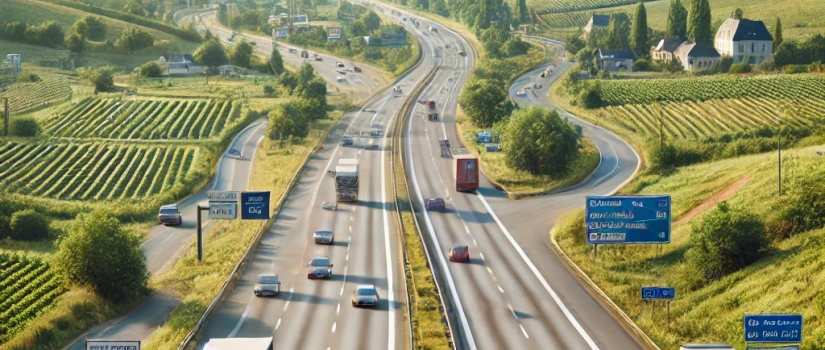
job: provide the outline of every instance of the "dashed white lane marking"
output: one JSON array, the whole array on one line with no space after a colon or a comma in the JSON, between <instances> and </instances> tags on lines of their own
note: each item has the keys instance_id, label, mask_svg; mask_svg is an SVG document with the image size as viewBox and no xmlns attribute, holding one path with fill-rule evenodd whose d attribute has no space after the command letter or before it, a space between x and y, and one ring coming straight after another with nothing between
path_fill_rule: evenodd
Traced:
<instances>
[{"instance_id":1,"label":"dashed white lane marking","mask_svg":"<svg viewBox=\"0 0 825 350\"><path fill-rule=\"evenodd\" d=\"M522 332L525 337L525 338L529 339L529 337L525 329L522 325L519 325L520 328Z\"/></svg>"},{"instance_id":2,"label":"dashed white lane marking","mask_svg":"<svg viewBox=\"0 0 825 350\"><path fill-rule=\"evenodd\" d=\"M340 313L340 309L341 307L340 302L337 306L336 314L337 312L337 314Z\"/></svg>"},{"instance_id":3,"label":"dashed white lane marking","mask_svg":"<svg viewBox=\"0 0 825 350\"><path fill-rule=\"evenodd\" d=\"M350 224L349 229L350 234L352 231L352 227Z\"/></svg>"},{"instance_id":4,"label":"dashed white lane marking","mask_svg":"<svg viewBox=\"0 0 825 350\"><path fill-rule=\"evenodd\" d=\"M486 267L487 271L492 275L494 275L492 269L490 267Z\"/></svg>"},{"instance_id":5,"label":"dashed white lane marking","mask_svg":"<svg viewBox=\"0 0 825 350\"><path fill-rule=\"evenodd\" d=\"M497 285L497 287L502 294L504 294L504 292L503 288L499 285Z\"/></svg>"},{"instance_id":6,"label":"dashed white lane marking","mask_svg":"<svg viewBox=\"0 0 825 350\"><path fill-rule=\"evenodd\" d=\"M338 322L334 322L332 326L332 328L331 332L334 333L336 331L337 323Z\"/></svg>"},{"instance_id":7,"label":"dashed white lane marking","mask_svg":"<svg viewBox=\"0 0 825 350\"><path fill-rule=\"evenodd\" d=\"M479 253L479 256L484 260L486 260L483 254L484 253ZM489 268L488 269L489 271Z\"/></svg>"},{"instance_id":8,"label":"dashed white lane marking","mask_svg":"<svg viewBox=\"0 0 825 350\"><path fill-rule=\"evenodd\" d=\"M280 326L281 322L281 318L279 318L276 324L275 330L278 330Z\"/></svg>"},{"instance_id":9,"label":"dashed white lane marking","mask_svg":"<svg viewBox=\"0 0 825 350\"><path fill-rule=\"evenodd\" d=\"M283 311L285 312L287 309L291 301L291 299L294 294L294 288L291 288L289 297L286 302Z\"/></svg>"}]
</instances>

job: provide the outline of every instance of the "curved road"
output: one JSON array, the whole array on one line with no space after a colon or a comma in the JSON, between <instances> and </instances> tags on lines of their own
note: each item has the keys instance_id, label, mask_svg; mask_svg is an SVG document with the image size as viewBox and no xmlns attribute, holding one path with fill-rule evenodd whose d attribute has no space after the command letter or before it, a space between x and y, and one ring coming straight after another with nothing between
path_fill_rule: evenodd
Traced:
<instances>
[{"instance_id":1,"label":"curved road","mask_svg":"<svg viewBox=\"0 0 825 350\"><path fill-rule=\"evenodd\" d=\"M549 230L561 214L583 205L585 194L608 194L632 176L638 163L636 155L626 143L600 128L586 125L583 132L594 139L602 154L602 161L594 176L587 182L559 194L514 202L510 201L483 176L478 194L456 193L451 158L441 157L438 139L449 139L453 147L460 145L455 126L456 98L472 66L472 59L452 61L448 52L448 64L442 67L432 85L422 93L420 99L433 99L438 101L443 119L438 122L427 121L419 105L405 126L404 139L408 178L416 205L418 220L442 284L455 305L450 316L461 348L477 349L636 349L641 347L584 288L559 260L549 245ZM472 259L470 264L448 263L448 248L456 243L469 245ZM447 201L447 210L443 212L421 211L425 198L442 197ZM438 25L440 34L434 42L452 41L468 47L464 39ZM549 105L543 91L530 98L513 98L519 103ZM518 80L514 92L526 84L532 85L532 76L539 74L534 70Z\"/></svg>"},{"instance_id":2,"label":"curved road","mask_svg":"<svg viewBox=\"0 0 825 350\"><path fill-rule=\"evenodd\" d=\"M245 190L247 187L255 152L259 143L262 139L266 128L266 121L261 119L239 133L222 156L214 179L210 186L178 203L184 222L180 227L155 226L146 238L142 247L146 258L147 269L153 276L162 273L173 264L195 237L196 205L207 201L206 194L207 190ZM73 350L85 349L85 339L136 340L144 340L158 327L164 324L167 316L181 302L165 291L159 291L127 315L94 327L65 348ZM311 62L317 74L326 80L338 90L349 90L351 98L363 100L390 83L380 70L374 67L358 64L364 71L360 73L347 72L347 79L341 83L336 82L336 78L341 74L335 66L335 62L340 61L345 63L347 70L354 66L351 62L323 55L324 60ZM267 58L271 50L271 40L258 36L247 36L248 40L256 42L256 49ZM305 61L297 55L287 53L287 48L279 44L286 63L297 68ZM226 38L231 31L218 26L211 26L212 33ZM180 17L181 22L203 14L189 13ZM233 149L241 152L243 159L227 155ZM342 118L343 123L354 119L351 113ZM211 224L206 220L204 230L211 228ZM207 19L204 24L214 24Z\"/></svg>"}]
</instances>

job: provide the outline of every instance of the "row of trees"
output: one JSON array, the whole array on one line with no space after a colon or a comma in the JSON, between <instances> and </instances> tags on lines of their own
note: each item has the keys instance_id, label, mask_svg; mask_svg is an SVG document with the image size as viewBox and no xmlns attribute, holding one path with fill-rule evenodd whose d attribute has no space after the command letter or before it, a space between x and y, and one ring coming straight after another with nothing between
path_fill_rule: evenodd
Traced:
<instances>
[{"instance_id":1,"label":"row of trees","mask_svg":"<svg viewBox=\"0 0 825 350\"><path fill-rule=\"evenodd\" d=\"M302 139L307 136L313 122L326 117L328 108L326 99L327 89L326 82L315 74L314 68L308 63L304 63L297 74L285 71L279 76L279 84L285 93L293 97L281 103L269 112L269 123L267 129L268 139L280 141L288 141Z\"/></svg>"},{"instance_id":2,"label":"row of trees","mask_svg":"<svg viewBox=\"0 0 825 350\"><path fill-rule=\"evenodd\" d=\"M241 67L248 68L252 67L254 60L254 48L245 40L241 40L236 43L228 53L224 47L217 38L211 38L205 42L195 50L193 56L197 63L213 68L229 63Z\"/></svg>"}]
</instances>

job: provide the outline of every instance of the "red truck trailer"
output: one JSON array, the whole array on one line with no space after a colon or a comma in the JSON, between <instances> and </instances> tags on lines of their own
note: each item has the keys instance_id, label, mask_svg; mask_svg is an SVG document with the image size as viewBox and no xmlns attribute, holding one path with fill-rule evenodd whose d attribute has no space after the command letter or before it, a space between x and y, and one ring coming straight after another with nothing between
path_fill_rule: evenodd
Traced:
<instances>
[{"instance_id":1,"label":"red truck trailer","mask_svg":"<svg viewBox=\"0 0 825 350\"><path fill-rule=\"evenodd\" d=\"M472 154L454 154L454 172L456 180L456 190L460 192L475 192L479 187L479 168L478 159Z\"/></svg>"}]
</instances>

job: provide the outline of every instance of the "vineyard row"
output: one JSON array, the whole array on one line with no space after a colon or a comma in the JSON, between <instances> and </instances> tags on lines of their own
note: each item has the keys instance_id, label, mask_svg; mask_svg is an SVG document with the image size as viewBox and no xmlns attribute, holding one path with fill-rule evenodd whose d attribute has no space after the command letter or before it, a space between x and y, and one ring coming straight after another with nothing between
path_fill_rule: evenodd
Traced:
<instances>
[{"instance_id":1,"label":"vineyard row","mask_svg":"<svg viewBox=\"0 0 825 350\"><path fill-rule=\"evenodd\" d=\"M59 137L125 139L202 139L219 137L223 130L238 122L240 114L240 104L224 100L215 101L197 100L130 100L126 101L94 98L89 98L81 101L66 113L53 116L45 122L44 132Z\"/></svg>"},{"instance_id":2,"label":"vineyard row","mask_svg":"<svg viewBox=\"0 0 825 350\"><path fill-rule=\"evenodd\" d=\"M0 258L0 345L12 336L24 328L28 322L39 315L46 309L53 304L55 298L62 294L65 290L59 277L53 273L49 265L38 259L2 254Z\"/></svg>"},{"instance_id":3,"label":"vineyard row","mask_svg":"<svg viewBox=\"0 0 825 350\"><path fill-rule=\"evenodd\" d=\"M588 10L632 4L636 3L639 1L631 0L529 0L527 3L528 7L534 9L536 13L541 15L550 13L571 12Z\"/></svg>"},{"instance_id":4,"label":"vineyard row","mask_svg":"<svg viewBox=\"0 0 825 350\"><path fill-rule=\"evenodd\" d=\"M7 97L9 100L9 106L11 113L15 114L38 108L59 101L64 101L70 97L72 92L69 80L60 78L48 78L39 82L17 83L10 86L7 91L0 94L0 97Z\"/></svg>"},{"instance_id":5,"label":"vineyard row","mask_svg":"<svg viewBox=\"0 0 825 350\"><path fill-rule=\"evenodd\" d=\"M0 187L9 192L67 200L116 200L146 197L164 192L183 180L194 162L198 151L192 147L162 146L129 146L100 143L79 144L75 143L55 144L3 143L0 147Z\"/></svg>"}]
</instances>

